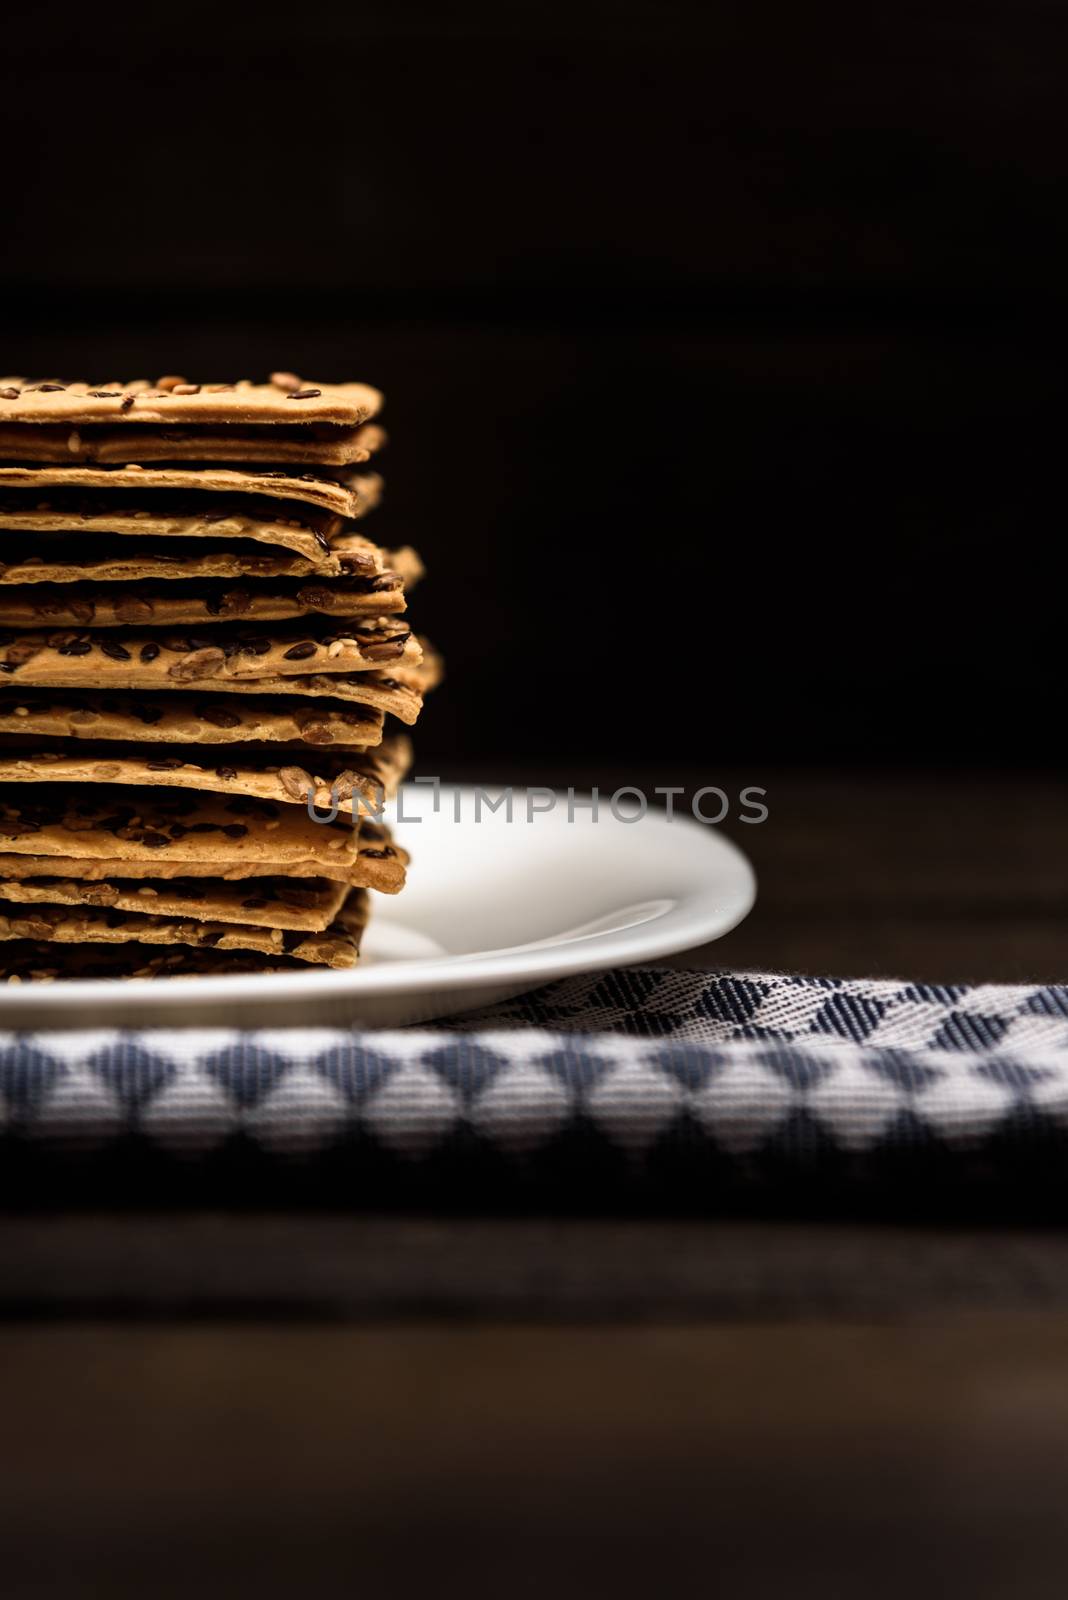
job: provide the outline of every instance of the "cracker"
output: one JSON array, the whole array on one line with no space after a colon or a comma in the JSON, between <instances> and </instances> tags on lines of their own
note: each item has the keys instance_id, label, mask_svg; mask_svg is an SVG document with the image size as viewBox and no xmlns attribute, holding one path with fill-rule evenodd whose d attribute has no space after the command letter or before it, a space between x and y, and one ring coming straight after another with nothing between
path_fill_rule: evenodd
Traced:
<instances>
[{"instance_id":1,"label":"cracker","mask_svg":"<svg viewBox=\"0 0 1068 1600\"><path fill-rule=\"evenodd\" d=\"M388 618L356 619L336 630L324 631L321 626L277 625L266 631L215 625L191 632L64 629L47 632L25 631L0 633L0 672L7 686L17 683L47 687L75 687L97 685L105 689L164 690L193 683L215 685L225 681L298 678L313 673L350 673L420 662L423 651L407 624Z\"/></svg>"},{"instance_id":2,"label":"cracker","mask_svg":"<svg viewBox=\"0 0 1068 1600\"><path fill-rule=\"evenodd\" d=\"M367 672L301 677L279 677L244 680L212 681L210 688L230 694L290 694L316 699L324 697L366 705L393 715L407 725L414 725L421 712L424 694L437 685L441 678L440 659L435 656L427 657L425 641L421 641L424 652L423 661L417 665L402 664L388 673Z\"/></svg>"},{"instance_id":3,"label":"cracker","mask_svg":"<svg viewBox=\"0 0 1068 1600\"><path fill-rule=\"evenodd\" d=\"M145 853L120 857L68 856L21 853L0 854L0 879L38 878L44 875L112 883L120 880L198 878L220 881L259 881L265 877L296 879L326 879L351 886L365 887L392 894L403 888L409 855L394 842L386 826L363 820L359 825L355 860L335 855L308 860L291 855L284 861L250 860L230 851L225 859L184 859L172 862L160 858L166 853L157 849L151 858Z\"/></svg>"},{"instance_id":4,"label":"cracker","mask_svg":"<svg viewBox=\"0 0 1068 1600\"><path fill-rule=\"evenodd\" d=\"M0 466L0 492L15 490L26 492L104 491L124 496L157 492L211 494L215 495L246 494L287 502L298 501L349 517L361 516L379 496L382 480L374 474L360 474L344 469L308 472L213 466L194 468L129 466L118 467L70 466Z\"/></svg>"},{"instance_id":5,"label":"cracker","mask_svg":"<svg viewBox=\"0 0 1068 1600\"><path fill-rule=\"evenodd\" d=\"M307 581L249 579L237 585L208 580L133 584L39 583L18 587L0 585L0 628L115 627L214 623L221 619L239 618L248 623L290 621L306 616L363 618L401 614L407 606L401 577L388 571L374 577Z\"/></svg>"},{"instance_id":6,"label":"cracker","mask_svg":"<svg viewBox=\"0 0 1068 1600\"><path fill-rule=\"evenodd\" d=\"M177 693L146 699L133 694L31 690L17 696L0 695L0 734L122 741L166 745L242 745L249 742L365 748L381 742L384 710L369 705L252 696L236 698L222 694L181 695Z\"/></svg>"},{"instance_id":7,"label":"cracker","mask_svg":"<svg viewBox=\"0 0 1068 1600\"><path fill-rule=\"evenodd\" d=\"M141 944L75 947L40 941L18 940L0 944L0 982L12 984L101 979L162 979L261 974L307 970L286 955L268 956L252 951L225 951L192 947L157 947Z\"/></svg>"},{"instance_id":8,"label":"cracker","mask_svg":"<svg viewBox=\"0 0 1068 1600\"><path fill-rule=\"evenodd\" d=\"M153 915L321 932L333 921L350 891L345 883L325 879L256 877L232 882L202 878L103 881L44 875L25 878L0 878L0 901L32 905L37 903L110 908Z\"/></svg>"},{"instance_id":9,"label":"cracker","mask_svg":"<svg viewBox=\"0 0 1068 1600\"><path fill-rule=\"evenodd\" d=\"M305 806L310 798L317 807L328 808L336 802L341 812L378 815L385 798L393 796L411 764L411 745L406 735L393 735L372 750L361 754L317 752L311 757L307 747L243 747L220 765L217 757L205 764L203 749L168 746L165 753L136 745L80 742L72 746L67 740L34 743L0 738L0 784L111 784L188 789L203 793L235 794Z\"/></svg>"},{"instance_id":10,"label":"cracker","mask_svg":"<svg viewBox=\"0 0 1068 1600\"><path fill-rule=\"evenodd\" d=\"M0 912L0 941L27 940L77 945L118 944L177 945L224 950L253 950L268 956L286 955L298 961L337 968L352 968L356 963L368 913L367 896L362 889L351 889L330 927L321 933L130 912L121 909L39 904Z\"/></svg>"},{"instance_id":11,"label":"cracker","mask_svg":"<svg viewBox=\"0 0 1068 1600\"><path fill-rule=\"evenodd\" d=\"M443 662L424 637L419 641L424 656L418 664L403 662L386 673L361 673L249 680L234 680L213 684L212 688L235 694L253 693L294 693L314 699L325 697L361 704L392 714L407 725L415 725L422 708L423 696L442 682Z\"/></svg>"},{"instance_id":12,"label":"cracker","mask_svg":"<svg viewBox=\"0 0 1068 1600\"><path fill-rule=\"evenodd\" d=\"M362 672L285 677L275 676L252 679L210 679L203 684L214 693L320 698L324 697L368 706L395 715L406 724L413 725L420 714L424 693L441 681L440 661L435 655L427 656L427 645L421 640L424 656L417 666L402 662L388 673ZM28 681L23 677L16 681L0 674L0 704L5 697L3 690L18 696L17 704L25 704L24 691ZM189 687L176 680L150 680L148 688Z\"/></svg>"},{"instance_id":13,"label":"cracker","mask_svg":"<svg viewBox=\"0 0 1068 1600\"><path fill-rule=\"evenodd\" d=\"M424 695L439 685L443 677L443 660L424 637L418 640L422 653L422 660L418 662L402 661L385 672L369 672L301 677L280 677L251 680L232 680L211 684L213 689L231 693L294 693L310 697L329 697L367 705L392 714L410 726L415 723L421 710Z\"/></svg>"},{"instance_id":14,"label":"cracker","mask_svg":"<svg viewBox=\"0 0 1068 1600\"><path fill-rule=\"evenodd\" d=\"M425 575L425 568L416 550L411 545L379 550L383 571L391 573L398 578L405 593L409 593ZM336 539L330 547L343 563L347 560L349 540L360 537L348 534Z\"/></svg>"},{"instance_id":15,"label":"cracker","mask_svg":"<svg viewBox=\"0 0 1068 1600\"><path fill-rule=\"evenodd\" d=\"M166 530L157 536L143 534L137 512L124 518L99 515L92 520L102 531L86 531L72 523L63 531L0 531L0 587L83 582L182 581L214 579L301 580L312 578L371 579L391 570L407 589L423 574L416 554L406 547L396 552L384 552L368 540L349 531L326 540L326 530L348 528L342 519L316 512L324 539L314 538L314 555L304 555L275 543L279 530L261 527L262 538L216 537L213 525L201 517L202 527L188 536ZM118 532L105 531L116 524Z\"/></svg>"},{"instance_id":16,"label":"cracker","mask_svg":"<svg viewBox=\"0 0 1068 1600\"><path fill-rule=\"evenodd\" d=\"M190 384L183 379L165 378L153 384L143 379L118 383L70 382L0 378L0 415L5 423L108 423L113 425L270 424L309 426L323 423L358 426L377 414L384 403L381 391L362 383L329 384L300 379L286 372L274 375L280 381Z\"/></svg>"},{"instance_id":17,"label":"cracker","mask_svg":"<svg viewBox=\"0 0 1068 1600\"><path fill-rule=\"evenodd\" d=\"M175 555L189 555L189 541L226 539L228 546L246 539L303 556L311 572L339 576L344 570L341 554L358 554L343 536L351 531L343 516L314 506L287 506L258 494L225 494L201 501L197 496L145 492L132 499L77 496L63 491L33 498L0 492L0 529L25 534L67 534L52 547L65 547L68 560L79 560L85 538L86 557L92 558L97 538L176 539L182 542ZM382 479L367 475L357 516L374 506L381 493ZM13 548L21 558L27 553L24 538ZM0 537L0 561L7 542ZM18 504L26 498L26 510Z\"/></svg>"},{"instance_id":18,"label":"cracker","mask_svg":"<svg viewBox=\"0 0 1068 1600\"><path fill-rule=\"evenodd\" d=\"M354 465L367 463L386 443L384 431L375 424L348 427L332 424L304 427L275 424L244 426L211 426L162 429L139 422L131 424L7 424L6 414L0 414L0 460L64 465L80 463L105 465L163 463Z\"/></svg>"},{"instance_id":19,"label":"cracker","mask_svg":"<svg viewBox=\"0 0 1068 1600\"><path fill-rule=\"evenodd\" d=\"M0 583L0 628L167 626L240 618L248 622L290 621L306 616L371 617L404 613L407 605L404 582L399 572L387 569L372 576L305 580L249 578L237 584L205 579L191 581L175 575L168 582L102 583L79 581L60 583L38 582L22 585Z\"/></svg>"},{"instance_id":20,"label":"cracker","mask_svg":"<svg viewBox=\"0 0 1068 1600\"><path fill-rule=\"evenodd\" d=\"M104 787L85 794L73 793L67 784L39 782L30 791L18 784L0 785L0 851L93 859L105 857L174 864L185 859L271 863L277 872L291 859L301 862L319 860L351 864L356 859L358 830L350 821L319 824L301 807L239 797L225 798L168 790Z\"/></svg>"}]
</instances>

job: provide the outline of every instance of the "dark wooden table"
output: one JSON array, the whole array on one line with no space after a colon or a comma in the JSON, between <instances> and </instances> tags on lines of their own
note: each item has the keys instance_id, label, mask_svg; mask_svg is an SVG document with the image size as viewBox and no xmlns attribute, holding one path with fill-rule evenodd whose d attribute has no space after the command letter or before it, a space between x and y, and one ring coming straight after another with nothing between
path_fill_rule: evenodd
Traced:
<instances>
[{"instance_id":1,"label":"dark wooden table","mask_svg":"<svg viewBox=\"0 0 1068 1600\"><path fill-rule=\"evenodd\" d=\"M750 1596L1061 1596L1068 1571L1068 1530L1061 1479L1068 1442L1068 1240L1058 1228L744 1219L438 1218L295 1214L77 1214L8 1216L0 1227L0 1398L5 1460L0 1487L0 1565L4 1595L377 1594L579 1595L720 1593ZM761 874L761 902L747 925L698 956L707 963L938 979L1059 979L1068 974L1068 863L1063 845L1068 783L1045 775L1010 780L965 774L906 779L872 775L746 774L767 786L772 817L760 828L735 827Z\"/></svg>"}]
</instances>

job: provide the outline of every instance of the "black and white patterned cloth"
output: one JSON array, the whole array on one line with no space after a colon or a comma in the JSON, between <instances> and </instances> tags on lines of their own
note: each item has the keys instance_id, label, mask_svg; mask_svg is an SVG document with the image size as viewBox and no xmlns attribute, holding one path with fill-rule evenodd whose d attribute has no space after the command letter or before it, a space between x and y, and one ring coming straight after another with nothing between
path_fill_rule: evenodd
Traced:
<instances>
[{"instance_id":1,"label":"black and white patterned cloth","mask_svg":"<svg viewBox=\"0 0 1068 1600\"><path fill-rule=\"evenodd\" d=\"M0 1141L9 1157L1 1175L17 1183L37 1160L84 1163L120 1154L144 1176L153 1166L255 1172L297 1165L330 1176L330 1193L362 1196L459 1191L477 1204L506 1189L595 1193L601 1184L684 1189L690 1198L740 1184L833 1176L836 1182L893 1175L906 1157L930 1174L996 1176L1006 1161L1060 1173L1068 1138L1068 986L946 985L636 968L571 979L440 1027L367 1032L328 1028L9 1034L0 1036Z\"/></svg>"}]
</instances>

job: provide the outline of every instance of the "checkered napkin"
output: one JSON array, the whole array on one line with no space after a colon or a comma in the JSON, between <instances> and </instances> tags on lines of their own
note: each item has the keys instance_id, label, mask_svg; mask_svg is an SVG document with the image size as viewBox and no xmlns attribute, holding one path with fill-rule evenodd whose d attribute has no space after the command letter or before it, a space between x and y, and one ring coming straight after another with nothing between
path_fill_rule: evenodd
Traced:
<instances>
[{"instance_id":1,"label":"checkered napkin","mask_svg":"<svg viewBox=\"0 0 1068 1600\"><path fill-rule=\"evenodd\" d=\"M952 1177L1045 1167L1060 1176L1068 1130L1068 987L925 984L637 968L568 980L436 1028L365 1032L318 1028L0 1035L0 1142L8 1153L7 1175L24 1172L28 1160L122 1157L142 1174L160 1166L255 1172L304 1166L349 1198L460 1192L480 1203L507 1190L607 1195L614 1183L708 1196L723 1185L891 1177L909 1170Z\"/></svg>"}]
</instances>

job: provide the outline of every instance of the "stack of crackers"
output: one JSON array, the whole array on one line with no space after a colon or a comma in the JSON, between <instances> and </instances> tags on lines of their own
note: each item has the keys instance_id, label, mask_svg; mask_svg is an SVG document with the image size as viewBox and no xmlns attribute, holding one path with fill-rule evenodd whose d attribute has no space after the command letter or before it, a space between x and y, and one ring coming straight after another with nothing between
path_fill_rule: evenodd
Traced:
<instances>
[{"instance_id":1,"label":"stack of crackers","mask_svg":"<svg viewBox=\"0 0 1068 1600\"><path fill-rule=\"evenodd\" d=\"M394 894L403 886L407 860L380 819L382 804L402 779L412 758L408 737L395 726L414 724L440 664L406 622L407 593L423 570L412 549L383 550L358 530L382 491L373 461L385 438L375 421L383 397L366 384L314 384L277 372L269 383L195 384L174 376L151 383L0 382L0 977L29 980L70 976L203 974L354 965L368 913L368 888Z\"/></svg>"}]
</instances>

